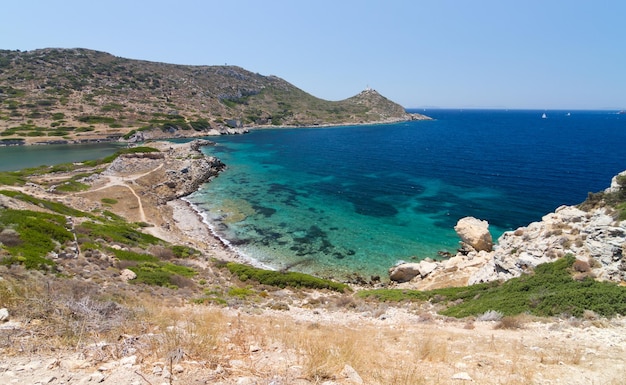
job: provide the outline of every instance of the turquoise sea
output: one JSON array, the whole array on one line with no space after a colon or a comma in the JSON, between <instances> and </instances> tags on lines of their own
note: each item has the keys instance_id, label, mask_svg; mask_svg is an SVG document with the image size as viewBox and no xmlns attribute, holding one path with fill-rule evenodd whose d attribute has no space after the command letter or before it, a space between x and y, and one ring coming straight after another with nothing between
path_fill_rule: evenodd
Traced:
<instances>
[{"instance_id":1,"label":"turquoise sea","mask_svg":"<svg viewBox=\"0 0 626 385\"><path fill-rule=\"evenodd\" d=\"M538 220L561 205L581 203L589 191L596 192L608 186L612 176L626 168L626 116L609 111L545 111L548 118L542 119L542 111L466 110L419 110L435 119L383 125L259 130L245 135L210 138L219 144L204 151L222 159L229 168L189 198L217 234L242 253L273 268L313 273L321 276L338 278L355 272L367 278L372 275L386 276L387 269L399 260L415 260L438 257L440 251L455 253L459 240L452 228L461 217L472 216L489 221L493 236Z\"/></svg>"}]
</instances>

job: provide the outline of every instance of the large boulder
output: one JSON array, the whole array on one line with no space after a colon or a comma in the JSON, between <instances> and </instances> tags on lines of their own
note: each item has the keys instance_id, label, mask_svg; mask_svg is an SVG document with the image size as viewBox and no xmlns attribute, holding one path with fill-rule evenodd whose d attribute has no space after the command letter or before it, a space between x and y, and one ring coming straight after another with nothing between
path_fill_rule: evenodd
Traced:
<instances>
[{"instance_id":1,"label":"large boulder","mask_svg":"<svg viewBox=\"0 0 626 385\"><path fill-rule=\"evenodd\" d=\"M393 267L389 270L389 274L390 280L401 283L408 282L414 278L418 276L423 279L430 274L439 267L439 263L423 260L418 263L402 263L397 265Z\"/></svg>"},{"instance_id":2,"label":"large boulder","mask_svg":"<svg viewBox=\"0 0 626 385\"><path fill-rule=\"evenodd\" d=\"M492 251L493 247L493 240L488 228L489 226L488 222L472 217L466 217L460 219L454 228L463 243L470 246L477 251Z\"/></svg>"},{"instance_id":3,"label":"large boulder","mask_svg":"<svg viewBox=\"0 0 626 385\"><path fill-rule=\"evenodd\" d=\"M420 274L419 269L419 263L401 263L389 269L389 276L390 280L401 283L408 282Z\"/></svg>"}]
</instances>

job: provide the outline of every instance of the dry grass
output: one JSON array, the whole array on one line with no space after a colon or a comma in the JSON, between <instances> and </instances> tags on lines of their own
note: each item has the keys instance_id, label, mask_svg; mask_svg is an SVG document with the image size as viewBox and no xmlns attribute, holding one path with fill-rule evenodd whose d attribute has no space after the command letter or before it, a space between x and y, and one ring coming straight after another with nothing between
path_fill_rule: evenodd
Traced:
<instances>
[{"instance_id":1,"label":"dry grass","mask_svg":"<svg viewBox=\"0 0 626 385\"><path fill-rule=\"evenodd\" d=\"M331 380L342 384L347 383L341 372L346 365L352 366L367 384L447 384L462 383L451 379L455 373L465 372L480 384L534 384L561 378L586 366L585 347L580 341L557 340L536 336L528 329L537 325L537 319L524 316L514 318L504 317L498 322L511 324L499 330L492 322L470 321L453 321L431 316L427 322L421 322L421 316L414 315L401 321L389 313L384 320L372 316L370 309L360 313L351 312L361 304L341 297L329 302L328 309L313 310L293 307L290 311L273 311L254 306L231 309L202 305L186 305L174 298L167 298L165 292L148 290L129 296L109 291L107 296L97 290L99 286L66 279L61 280L18 269L10 272L5 268L0 285L0 307L9 307L13 316L29 322L29 327L17 332L0 331L0 351L31 354L66 349L83 353L98 363L134 354L146 369L160 363L163 367L194 362L201 367L203 378L230 379L246 376L268 379L278 376L286 383L301 381L316 384ZM193 370L171 377L176 385L190 380ZM331 321L321 317L321 313L334 315ZM549 331L546 325L539 329Z\"/></svg>"}]
</instances>

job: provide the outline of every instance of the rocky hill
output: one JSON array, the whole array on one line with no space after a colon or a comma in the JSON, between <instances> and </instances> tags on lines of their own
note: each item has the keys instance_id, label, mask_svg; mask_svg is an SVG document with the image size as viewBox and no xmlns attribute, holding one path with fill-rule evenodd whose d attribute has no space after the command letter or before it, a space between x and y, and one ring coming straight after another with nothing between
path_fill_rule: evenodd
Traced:
<instances>
[{"instance_id":1,"label":"rocky hill","mask_svg":"<svg viewBox=\"0 0 626 385\"><path fill-rule=\"evenodd\" d=\"M275 76L265 76L234 66L187 66L127 59L88 49L54 49L50 48L24 52L0 50L0 134L5 144L60 141L85 141L128 138L139 131L152 137L193 136L241 131L245 127L270 126L305 126L388 122L427 118L417 114L407 114L403 107L387 99L374 90L368 89L353 97L342 101L328 101L317 98Z\"/></svg>"}]
</instances>

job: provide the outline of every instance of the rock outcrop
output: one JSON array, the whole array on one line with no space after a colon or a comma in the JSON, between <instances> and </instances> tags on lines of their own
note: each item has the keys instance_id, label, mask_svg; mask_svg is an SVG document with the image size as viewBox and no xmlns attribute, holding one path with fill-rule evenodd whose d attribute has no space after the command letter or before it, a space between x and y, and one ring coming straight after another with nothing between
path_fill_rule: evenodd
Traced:
<instances>
[{"instance_id":1,"label":"rock outcrop","mask_svg":"<svg viewBox=\"0 0 626 385\"><path fill-rule=\"evenodd\" d=\"M417 263L401 263L393 267L389 271L389 276L392 281L399 282L407 282L418 276L422 278L426 277L429 274L437 268L438 264L429 260L424 260Z\"/></svg>"},{"instance_id":2,"label":"rock outcrop","mask_svg":"<svg viewBox=\"0 0 626 385\"><path fill-rule=\"evenodd\" d=\"M121 175L135 173L141 170L145 170L151 174L151 179L155 181L150 190L158 197L160 203L186 196L196 191L201 185L217 175L226 167L218 158L204 155L199 148L211 145L215 143L205 140L195 140L185 145L176 145L165 142L152 142L147 145L156 148L161 152L152 152L125 154L117 157L103 173L105 175Z\"/></svg>"},{"instance_id":3,"label":"rock outcrop","mask_svg":"<svg viewBox=\"0 0 626 385\"><path fill-rule=\"evenodd\" d=\"M422 262L397 265L390 270L390 279L406 286L424 290L455 285L467 285L498 280L506 280L531 272L537 265L555 260L569 254L581 261L580 265L586 267L581 274L603 280L626 283L626 220L620 220L618 211L609 205L596 203L591 205L571 206L561 206L552 213L545 215L542 220L503 234L494 248L488 228L488 223L471 217L461 219L455 227L460 238L462 247L456 255L444 261L432 262L434 266L425 274L420 268ZM611 187L605 190L603 194L613 194L610 199L623 199L624 191L623 181L626 171L613 178Z\"/></svg>"},{"instance_id":4,"label":"rock outcrop","mask_svg":"<svg viewBox=\"0 0 626 385\"><path fill-rule=\"evenodd\" d=\"M516 277L531 270L539 264L553 261L567 254L572 254L578 259L589 263L592 273L599 279L617 281L626 281L626 230L626 221L616 221L610 209L600 208L587 212L571 206L561 206L553 213L544 216L542 220L503 234L498 241L498 245L487 264L471 276L468 283L471 284L496 280L504 280Z\"/></svg>"}]
</instances>

